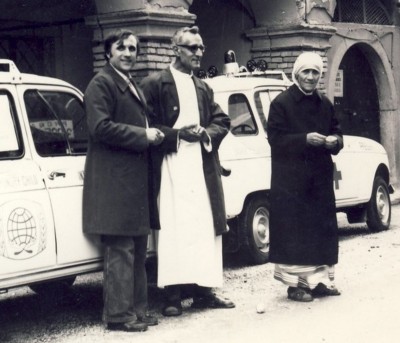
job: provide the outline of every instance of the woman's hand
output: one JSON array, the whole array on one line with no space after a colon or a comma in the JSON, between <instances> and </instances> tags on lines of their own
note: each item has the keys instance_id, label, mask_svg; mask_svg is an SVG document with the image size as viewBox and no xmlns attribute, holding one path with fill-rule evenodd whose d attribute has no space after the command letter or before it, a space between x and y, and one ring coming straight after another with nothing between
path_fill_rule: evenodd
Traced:
<instances>
[{"instance_id":1,"label":"woman's hand","mask_svg":"<svg viewBox=\"0 0 400 343\"><path fill-rule=\"evenodd\" d=\"M326 143L326 139L327 137L323 135L316 132L312 132L307 134L307 144L314 146L320 146L325 144Z\"/></svg>"},{"instance_id":2,"label":"woman's hand","mask_svg":"<svg viewBox=\"0 0 400 343\"><path fill-rule=\"evenodd\" d=\"M325 147L328 149L332 149L336 147L337 146L338 138L336 136L332 135L328 136L327 136L325 140Z\"/></svg>"}]
</instances>

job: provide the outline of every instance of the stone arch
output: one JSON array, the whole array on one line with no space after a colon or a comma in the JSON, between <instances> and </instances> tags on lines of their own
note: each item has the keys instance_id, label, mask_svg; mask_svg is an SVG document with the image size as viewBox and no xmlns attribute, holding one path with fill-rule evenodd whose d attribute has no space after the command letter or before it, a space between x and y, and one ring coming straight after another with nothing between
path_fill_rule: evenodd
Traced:
<instances>
[{"instance_id":1,"label":"stone arch","mask_svg":"<svg viewBox=\"0 0 400 343\"><path fill-rule=\"evenodd\" d=\"M379 115L381 138L381 142L388 154L392 177L395 184L400 180L400 153L397 148L400 144L397 132L400 125L398 103L398 97L391 63L385 50L378 40L372 40L364 41L355 39L351 39L335 36L332 41L332 48L328 50L328 69L326 72L326 88L328 97L333 101L334 95L334 82L341 62L344 56L350 47L357 46L362 52L369 63L375 81L378 94L379 108Z\"/></svg>"},{"instance_id":2,"label":"stone arch","mask_svg":"<svg viewBox=\"0 0 400 343\"><path fill-rule=\"evenodd\" d=\"M357 44L358 48L362 51L369 62L377 85L379 101L381 110L385 111L390 110L397 110L398 99L396 91L395 81L393 75L392 68L386 52L381 45L355 41L350 43L344 39L342 44L333 46L327 53L329 67L326 73L326 79L334 81L340 64L345 54L352 46ZM326 87L328 96L333 100L333 92L334 82L327 82Z\"/></svg>"}]
</instances>

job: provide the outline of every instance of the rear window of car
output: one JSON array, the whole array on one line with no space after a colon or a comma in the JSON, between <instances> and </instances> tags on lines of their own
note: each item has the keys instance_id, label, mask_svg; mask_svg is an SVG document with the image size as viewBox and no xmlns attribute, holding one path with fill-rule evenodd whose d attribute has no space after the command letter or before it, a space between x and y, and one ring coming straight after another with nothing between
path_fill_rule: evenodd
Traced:
<instances>
[{"instance_id":1,"label":"rear window of car","mask_svg":"<svg viewBox=\"0 0 400 343\"><path fill-rule=\"evenodd\" d=\"M229 96L228 105L228 112L231 119L231 126L230 130L233 135L238 136L254 135L257 134L258 130L254 116L247 98L244 94L238 93Z\"/></svg>"}]
</instances>

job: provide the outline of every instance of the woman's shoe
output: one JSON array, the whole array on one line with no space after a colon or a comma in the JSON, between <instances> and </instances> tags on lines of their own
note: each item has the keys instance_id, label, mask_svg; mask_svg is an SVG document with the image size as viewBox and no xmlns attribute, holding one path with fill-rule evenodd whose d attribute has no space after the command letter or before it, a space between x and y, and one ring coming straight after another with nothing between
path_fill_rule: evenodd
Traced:
<instances>
[{"instance_id":1,"label":"woman's shoe","mask_svg":"<svg viewBox=\"0 0 400 343\"><path fill-rule=\"evenodd\" d=\"M297 287L289 287L287 291L288 293L288 299L295 301L302 302L310 302L314 300L313 296L308 292L310 291L303 288Z\"/></svg>"},{"instance_id":2,"label":"woman's shoe","mask_svg":"<svg viewBox=\"0 0 400 343\"><path fill-rule=\"evenodd\" d=\"M318 283L318 284L311 292L312 296L317 297L333 296L337 296L341 295L340 291L336 288L334 287L330 288L326 286L326 285L322 283Z\"/></svg>"}]
</instances>

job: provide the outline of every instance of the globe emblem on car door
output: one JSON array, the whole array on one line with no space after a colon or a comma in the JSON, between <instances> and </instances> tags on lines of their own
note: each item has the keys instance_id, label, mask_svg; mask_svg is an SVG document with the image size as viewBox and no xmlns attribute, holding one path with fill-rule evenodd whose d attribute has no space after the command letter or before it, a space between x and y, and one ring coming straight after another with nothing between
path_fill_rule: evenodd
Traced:
<instances>
[{"instance_id":1,"label":"globe emblem on car door","mask_svg":"<svg viewBox=\"0 0 400 343\"><path fill-rule=\"evenodd\" d=\"M31 254L33 251L29 248L37 241L37 228L35 220L32 215L27 209L23 208L16 208L10 215L8 219L7 232L9 241L15 248L14 254L17 255L21 254L24 251Z\"/></svg>"},{"instance_id":2,"label":"globe emblem on car door","mask_svg":"<svg viewBox=\"0 0 400 343\"><path fill-rule=\"evenodd\" d=\"M27 259L36 255L45 249L46 245L46 231L43 216L41 212L33 214L27 207L17 207L12 209L11 209L7 218L0 218L0 255L12 259Z\"/></svg>"}]
</instances>

